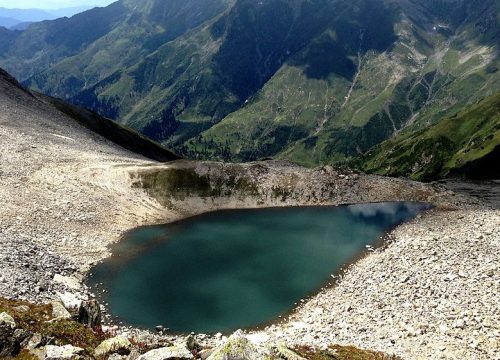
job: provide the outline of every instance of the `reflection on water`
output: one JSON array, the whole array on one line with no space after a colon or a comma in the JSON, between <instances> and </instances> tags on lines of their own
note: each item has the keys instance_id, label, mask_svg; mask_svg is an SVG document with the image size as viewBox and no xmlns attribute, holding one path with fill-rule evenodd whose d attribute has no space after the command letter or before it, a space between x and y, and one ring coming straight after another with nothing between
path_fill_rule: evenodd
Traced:
<instances>
[{"instance_id":1,"label":"reflection on water","mask_svg":"<svg viewBox=\"0 0 500 360\"><path fill-rule=\"evenodd\" d=\"M257 326L276 318L293 307L295 303L327 282L331 274L363 252L367 244L375 244L386 230L429 208L428 204L408 203L381 203L333 207L279 208L252 210L237 210L214 212L168 225L140 228L129 233L126 238L113 249L114 256L94 269L91 284L104 283L108 291L106 300L113 315L132 325L150 327L161 324L177 332L221 332Z\"/></svg>"}]
</instances>

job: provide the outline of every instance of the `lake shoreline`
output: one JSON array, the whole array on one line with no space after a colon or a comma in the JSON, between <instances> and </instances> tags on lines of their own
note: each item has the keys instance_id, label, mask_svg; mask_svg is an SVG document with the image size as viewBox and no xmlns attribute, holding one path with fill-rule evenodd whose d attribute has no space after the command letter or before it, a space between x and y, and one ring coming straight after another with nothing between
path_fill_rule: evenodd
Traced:
<instances>
[{"instance_id":1,"label":"lake shoreline","mask_svg":"<svg viewBox=\"0 0 500 360\"><path fill-rule=\"evenodd\" d=\"M294 236L293 247L300 246L300 239L308 239L313 235L305 233L298 237L294 231L288 235L289 226L295 226L296 231L300 231L301 226L295 221L300 222L305 226L310 226L307 218L313 214L314 218L309 219L315 224L314 228L323 229L316 235L322 237L324 232L328 232L330 240L327 252L312 251L317 257L329 252L333 255L323 258L324 261L335 259L334 253L337 246L342 246L343 252L349 251L347 245L351 244L358 249L347 258L343 259L329 270L324 269L329 274L327 278L323 275L317 285L307 291L299 297L295 297L295 305L287 305L288 310L278 312L273 316L253 326L237 325L225 330L221 328L208 332L213 335L218 331L228 335L240 328L250 331L260 330L270 325L279 323L285 318L296 311L300 302L306 302L325 288L334 286L334 279L345 272L350 266L377 249L388 245L388 233L401 224L406 222L421 214L431 210L433 206L429 203L407 202L392 203L378 202L379 203L341 205L329 206L279 207L256 209L239 209L214 211L165 224L141 227L128 231L120 241L111 247L112 257L106 258L102 263L91 269L86 281L91 292L95 293L100 303L107 303L113 301L120 304L120 299L111 296L111 290L124 275L119 274L128 267L131 262L144 261L139 258L150 256L168 246L174 246L180 233L188 231L191 235L186 241L192 243L193 249L213 242L217 243L233 236L229 229L235 227L234 231L239 230L237 223L243 221L245 228L244 238L253 236L246 233L250 228L259 229L258 224L263 221L268 224L268 217L276 216L271 237L266 237L266 231L256 233L255 236L264 237L264 243L272 242L276 237L276 226L285 237ZM190 229L202 222L204 231L208 231L207 225L213 222L230 221L224 225L229 228L221 233L221 224L215 226L215 237L205 232L201 238L196 240L192 239L194 230ZM123 325L142 327L127 321L127 313L120 311L121 315L117 315L116 304L114 314L110 312L110 322ZM345 221L359 222L360 227L358 231L351 231L341 224ZM193 327L184 331L169 331L171 335L186 336L193 331L201 331ZM167 319L163 323L159 320L142 329L154 331L154 327L159 324L174 327ZM268 247L269 251L273 251L273 244L269 243L267 247L262 247L262 241L259 252L253 255L261 259L263 255L258 255ZM284 225L284 211L295 219L290 224ZM309 246L300 251L307 265ZM336 223L335 216L339 218L341 228L331 228ZM177 267L185 266L197 268L197 261L190 266L184 262ZM313 236L310 240L320 240L317 246L325 246L321 239ZM190 283L189 279L179 279L175 279L186 285ZM233 249L234 253L238 256L247 252ZM166 270L161 266L153 272L156 274ZM150 295L151 300L159 298L162 294ZM283 251L287 251L287 245L283 244L283 238L278 247L285 246ZM310 281L318 282L318 275L314 281L313 272L310 276ZM169 255L165 253L161 258L162 264ZM121 295L125 298L136 297L132 291L129 296ZM298 271L293 268L288 268L287 273ZM173 249L174 253L184 253L182 249L178 250ZM134 274L143 268L135 266ZM172 307L168 305L169 299L164 299L165 306ZM239 240L238 233L234 233L235 241ZM193 280L198 279L201 274L194 275ZM265 282L266 277L261 274L260 279ZM124 290L118 285L120 291L127 291L128 284ZM149 303L149 298L144 298L143 303ZM226 270L231 274L238 269ZM147 272L149 279L152 270L150 268ZM288 275L286 279L291 280L294 275ZM246 216L249 223L240 219ZM280 251L280 258L287 255ZM142 307L138 302L133 308ZM366 240L367 246L359 245ZM316 268L306 266L303 270ZM216 259L211 259L210 263L219 261ZM272 286L281 287L280 282ZM325 221L319 221L317 216L321 217ZM381 232L374 237L373 232ZM164 277L168 280L168 270ZM171 284L168 288L173 288L176 284ZM265 309L269 305L260 304ZM135 279L136 275L131 274L131 278ZM201 259L207 256L200 254ZM299 259L291 258L292 262ZM185 259L190 264L190 258ZM398 208L399 215L395 215ZM295 249L290 255L295 254ZM227 263L222 258L222 263ZM384 230L378 228L384 226ZM176 263L175 257L172 262ZM248 241L243 241L242 245ZM171 241L175 242L169 245ZM250 238L246 239L251 242Z\"/></svg>"}]
</instances>

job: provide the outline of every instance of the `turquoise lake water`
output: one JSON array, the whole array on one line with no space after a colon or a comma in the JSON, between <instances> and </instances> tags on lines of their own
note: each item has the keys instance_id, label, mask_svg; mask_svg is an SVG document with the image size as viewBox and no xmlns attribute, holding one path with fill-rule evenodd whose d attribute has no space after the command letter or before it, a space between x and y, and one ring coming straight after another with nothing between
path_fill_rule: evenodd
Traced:
<instances>
[{"instance_id":1,"label":"turquoise lake water","mask_svg":"<svg viewBox=\"0 0 500 360\"><path fill-rule=\"evenodd\" d=\"M414 217L420 212L430 208L429 204L411 203L380 203L333 207L277 208L253 210L236 210L213 212L171 224L140 228L132 231L112 249L114 255L94 269L89 281L89 285L107 289L101 300L109 303L108 308L113 316L130 325L152 328L160 324L176 332L197 332L204 333L227 332L240 328L257 327L275 319L293 308L295 303L312 294L332 279L331 275L366 251L366 245L380 244L380 238L390 228Z\"/></svg>"}]
</instances>

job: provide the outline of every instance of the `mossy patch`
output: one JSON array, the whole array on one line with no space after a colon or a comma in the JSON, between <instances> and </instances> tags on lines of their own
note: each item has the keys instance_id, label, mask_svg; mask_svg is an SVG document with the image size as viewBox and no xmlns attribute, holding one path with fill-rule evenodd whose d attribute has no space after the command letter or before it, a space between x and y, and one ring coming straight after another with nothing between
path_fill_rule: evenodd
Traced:
<instances>
[{"instance_id":1,"label":"mossy patch","mask_svg":"<svg viewBox=\"0 0 500 360\"><path fill-rule=\"evenodd\" d=\"M399 360L401 359L393 355L389 355L379 352L364 350L351 346L332 345L326 350L317 350L311 347L305 346L300 346L293 349L299 355L309 360Z\"/></svg>"},{"instance_id":2,"label":"mossy patch","mask_svg":"<svg viewBox=\"0 0 500 360\"><path fill-rule=\"evenodd\" d=\"M32 304L24 301L14 300L9 300L0 298L0 312L5 312L13 317L18 328L42 335L45 339L51 339L57 345L66 345L70 344L84 349L89 353L109 336L99 331L94 331L75 321L69 320L60 320L54 321L52 318L52 307L50 304L40 305ZM30 355L25 352L21 352L18 358L23 359L30 359Z\"/></svg>"}]
</instances>

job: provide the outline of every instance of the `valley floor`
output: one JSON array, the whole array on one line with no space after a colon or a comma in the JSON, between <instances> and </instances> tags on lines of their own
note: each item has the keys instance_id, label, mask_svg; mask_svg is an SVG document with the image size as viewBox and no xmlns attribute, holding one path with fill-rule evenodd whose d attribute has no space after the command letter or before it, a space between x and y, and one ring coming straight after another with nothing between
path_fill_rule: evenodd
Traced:
<instances>
[{"instance_id":1,"label":"valley floor","mask_svg":"<svg viewBox=\"0 0 500 360\"><path fill-rule=\"evenodd\" d=\"M13 94L0 100L0 283L0 296L42 302L57 298L56 292L71 292L87 297L89 292L81 283L92 264L110 255L107 246L118 240L123 232L136 226L175 220L209 210L242 207L352 203L359 202L410 200L435 202L438 208L394 230L387 248L371 254L354 265L339 281L338 286L323 291L308 301L286 321L250 335L251 339L262 344L279 340L323 346L332 343L346 343L400 355L406 359L435 358L464 359L498 359L500 331L500 278L498 266L500 215L499 208L465 196L454 195L441 187L393 179L342 172L329 167L312 170L275 162L234 165L180 161L172 164L156 164L132 154L81 128L56 111L40 103L34 112L29 99ZM156 188L141 189L145 174L170 170L183 171L200 177L230 183L220 194L200 197L196 189L169 197ZM251 192L226 191L234 185L235 171L237 179L244 179ZM61 282L55 274L78 280Z\"/></svg>"}]
</instances>

